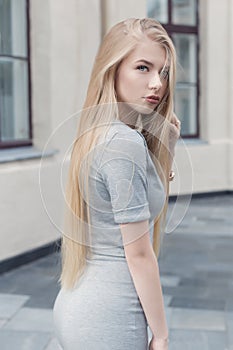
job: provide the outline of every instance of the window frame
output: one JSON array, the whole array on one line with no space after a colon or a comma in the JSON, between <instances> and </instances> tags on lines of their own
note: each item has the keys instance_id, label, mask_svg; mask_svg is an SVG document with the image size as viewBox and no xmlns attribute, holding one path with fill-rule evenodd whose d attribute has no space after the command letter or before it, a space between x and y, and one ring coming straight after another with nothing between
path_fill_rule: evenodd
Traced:
<instances>
[{"instance_id":1,"label":"window frame","mask_svg":"<svg viewBox=\"0 0 233 350\"><path fill-rule=\"evenodd\" d=\"M173 24L172 21L172 0L166 0L167 2L167 11L168 19L167 23L161 22L162 26L165 28L168 33L168 35L172 38L173 33L176 34L195 34L196 36L196 69L197 67L196 76L196 133L194 134L181 134L182 138L199 138L200 136L200 123L199 119L200 113L199 109L200 95L200 86L199 71L200 67L199 56L200 43L199 38L199 0L196 0L196 25L181 25Z\"/></svg>"},{"instance_id":2,"label":"window frame","mask_svg":"<svg viewBox=\"0 0 233 350\"><path fill-rule=\"evenodd\" d=\"M29 134L29 138L26 140L22 140L2 141L0 135L0 150L2 149L11 148L15 147L32 146L32 140L33 136L32 127L32 115L31 94L31 72L30 51L30 9L29 0L25 0L25 7L26 23L27 29L26 34L27 48L26 57L19 56L10 54L0 54L0 57L4 57L9 58L21 60L27 62L27 67L28 81L27 85L28 91L28 120ZM1 127L1 114L0 116L0 129Z\"/></svg>"}]
</instances>

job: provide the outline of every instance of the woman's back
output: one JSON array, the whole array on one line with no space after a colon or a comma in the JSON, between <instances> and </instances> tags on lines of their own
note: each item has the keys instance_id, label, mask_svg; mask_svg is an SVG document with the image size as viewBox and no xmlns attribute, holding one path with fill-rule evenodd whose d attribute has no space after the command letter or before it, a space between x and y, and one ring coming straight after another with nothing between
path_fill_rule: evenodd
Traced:
<instances>
[{"instance_id":1,"label":"woman's back","mask_svg":"<svg viewBox=\"0 0 233 350\"><path fill-rule=\"evenodd\" d=\"M98 255L110 257L125 257L120 228L119 224L138 221L149 220L151 241L153 240L153 224L154 220L160 212L164 204L165 198L165 193L164 188L149 154L145 139L139 131L132 129L121 121L117 120L111 126L105 138L100 141L93 150L93 159L89 177L89 199L84 192L84 196L87 201L91 216L91 223L90 227L92 240L91 247L93 254L93 258L98 259Z\"/></svg>"}]
</instances>

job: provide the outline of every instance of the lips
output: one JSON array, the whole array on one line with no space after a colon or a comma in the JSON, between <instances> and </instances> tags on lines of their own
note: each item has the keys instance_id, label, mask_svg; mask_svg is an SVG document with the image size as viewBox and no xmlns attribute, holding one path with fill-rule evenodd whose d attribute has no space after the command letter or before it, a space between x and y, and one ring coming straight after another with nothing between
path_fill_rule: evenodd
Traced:
<instances>
[{"instance_id":1,"label":"lips","mask_svg":"<svg viewBox=\"0 0 233 350\"><path fill-rule=\"evenodd\" d=\"M149 95L151 96L146 96L145 98L147 102L154 104L158 104L160 100L160 97L156 95Z\"/></svg>"}]
</instances>

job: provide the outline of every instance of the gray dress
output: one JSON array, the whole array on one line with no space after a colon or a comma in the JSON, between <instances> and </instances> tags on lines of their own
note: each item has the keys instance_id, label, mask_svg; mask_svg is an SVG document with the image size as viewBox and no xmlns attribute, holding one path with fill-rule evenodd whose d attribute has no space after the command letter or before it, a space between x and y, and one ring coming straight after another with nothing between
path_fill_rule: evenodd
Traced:
<instances>
[{"instance_id":1,"label":"gray dress","mask_svg":"<svg viewBox=\"0 0 233 350\"><path fill-rule=\"evenodd\" d=\"M87 258L86 270L71 291L60 290L55 301L53 310L55 333L63 350L148 350L148 343L147 322L126 261L119 224L123 223L149 220L151 243L153 239L153 223L163 207L165 199L165 191L149 153L146 142L142 134L138 131L129 127L120 120L112 124L103 144L101 141L95 148L90 174L90 191L88 204L90 208L91 218L92 255Z\"/></svg>"}]
</instances>

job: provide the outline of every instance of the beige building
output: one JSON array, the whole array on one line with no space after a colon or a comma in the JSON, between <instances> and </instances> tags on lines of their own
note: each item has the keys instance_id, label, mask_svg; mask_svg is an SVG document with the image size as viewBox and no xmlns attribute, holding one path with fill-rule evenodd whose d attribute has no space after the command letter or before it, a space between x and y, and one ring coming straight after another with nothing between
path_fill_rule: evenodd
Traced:
<instances>
[{"instance_id":1,"label":"beige building","mask_svg":"<svg viewBox=\"0 0 233 350\"><path fill-rule=\"evenodd\" d=\"M101 38L108 28L120 20L130 17L156 16L170 30L179 54L179 70L176 97L176 111L182 122L182 139L177 143L174 167L177 176L171 186L171 195L179 195L205 193L233 190L233 65L233 1L202 0L196 1L174 0L172 10L167 5L166 0L137 0L135 5L135 0L32 0L0 1L0 181L1 192L0 245L0 258L1 262L29 251L43 247L57 240L61 235L65 176L69 159L67 154L72 144L75 131L78 113L82 107L93 62Z\"/></svg>"}]
</instances>

